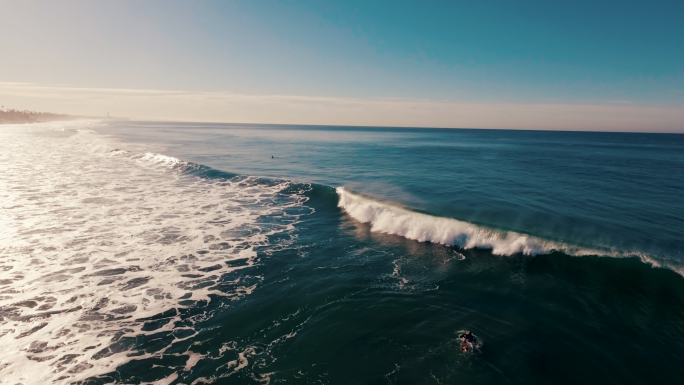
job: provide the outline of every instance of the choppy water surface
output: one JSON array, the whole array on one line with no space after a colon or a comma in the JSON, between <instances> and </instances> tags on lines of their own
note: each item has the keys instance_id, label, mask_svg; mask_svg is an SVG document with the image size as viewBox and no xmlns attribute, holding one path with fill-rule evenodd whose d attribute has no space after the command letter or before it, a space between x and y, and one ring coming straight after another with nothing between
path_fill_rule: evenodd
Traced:
<instances>
[{"instance_id":1,"label":"choppy water surface","mask_svg":"<svg viewBox=\"0 0 684 385\"><path fill-rule=\"evenodd\" d=\"M0 384L109 383L201 384L206 383L442 384L453 383L616 383L677 382L684 359L684 283L680 242L684 234L684 139L676 135L651 135L227 125L127 122L75 122L1 127L0 142ZM478 354L459 353L456 330L472 329L485 343Z\"/></svg>"},{"instance_id":2,"label":"choppy water surface","mask_svg":"<svg viewBox=\"0 0 684 385\"><path fill-rule=\"evenodd\" d=\"M195 319L180 319L179 308L202 306L214 296L236 299L251 292L259 282L259 277L248 273L259 248L276 247L268 241L270 235L291 233L303 198L296 194L286 195L279 193L288 187L288 182L259 183L256 178L240 177L217 180L195 177L186 173L191 166L173 158L151 153L136 153L114 148L91 132L69 130L55 131L46 128L3 127L0 183L3 214L0 263L2 296L0 343L2 347L0 372L5 381L32 383L81 379L112 369L129 359L133 349L137 358L151 357L173 344L196 336ZM137 338L154 334L155 350L135 349ZM191 350L175 353L181 359L196 360ZM197 315L197 319L211 316L208 312ZM223 279L232 272L234 279Z\"/></svg>"}]
</instances>

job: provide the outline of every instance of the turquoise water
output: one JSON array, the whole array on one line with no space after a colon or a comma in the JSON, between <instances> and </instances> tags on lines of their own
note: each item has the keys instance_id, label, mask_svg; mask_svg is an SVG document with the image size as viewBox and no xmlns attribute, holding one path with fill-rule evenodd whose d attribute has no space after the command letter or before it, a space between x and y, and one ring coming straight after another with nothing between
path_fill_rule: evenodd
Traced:
<instances>
[{"instance_id":1,"label":"turquoise water","mask_svg":"<svg viewBox=\"0 0 684 385\"><path fill-rule=\"evenodd\" d=\"M36 133L25 141L38 150L29 163L64 167L89 199L76 201L104 225L89 230L87 255L105 255L92 273L79 248L71 259L84 264L79 292L64 294L64 309L72 296L86 299L78 310L52 314L40 332L9 341L27 341L20 354L40 346L47 336L35 337L69 314L80 314L76 325L89 336L59 345L60 328L54 327L56 352L39 362L48 364L46 382L68 379L85 383L252 384L412 384L679 383L684 359L684 255L680 246L684 233L684 135L475 130L279 126L135 122L112 122L88 126L97 133ZM460 353L457 330L471 329L484 344L478 353ZM21 329L27 306L12 303L0 309ZM66 167L58 149L48 158L37 137L75 154ZM72 243L50 252L51 261L62 259ZM32 189L25 197L28 207L41 199ZM99 296L119 301L110 309ZM12 218L20 225L27 214L20 212ZM5 374L20 378L12 365ZM127 296L135 291L145 293L141 299ZM53 198L47 205L68 205Z\"/></svg>"}]
</instances>

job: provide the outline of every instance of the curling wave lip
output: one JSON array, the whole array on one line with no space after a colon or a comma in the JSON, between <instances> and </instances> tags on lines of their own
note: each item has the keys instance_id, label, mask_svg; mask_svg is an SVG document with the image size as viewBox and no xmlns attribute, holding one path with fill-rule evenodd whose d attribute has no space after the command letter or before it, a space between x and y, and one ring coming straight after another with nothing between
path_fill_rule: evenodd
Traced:
<instances>
[{"instance_id":1,"label":"curling wave lip","mask_svg":"<svg viewBox=\"0 0 684 385\"><path fill-rule=\"evenodd\" d=\"M399 236L421 242L429 242L466 249L480 248L490 249L494 255L509 256L517 254L535 255L559 252L574 256L584 256L639 257L643 262L656 267L666 267L682 275L682 269L678 266L665 265L650 256L641 253L582 247L544 239L519 232L496 230L452 218L440 217L409 210L398 205L379 201L350 191L343 187L337 187L336 191L339 197L338 206L354 219L360 222L369 224L371 231Z\"/></svg>"}]
</instances>

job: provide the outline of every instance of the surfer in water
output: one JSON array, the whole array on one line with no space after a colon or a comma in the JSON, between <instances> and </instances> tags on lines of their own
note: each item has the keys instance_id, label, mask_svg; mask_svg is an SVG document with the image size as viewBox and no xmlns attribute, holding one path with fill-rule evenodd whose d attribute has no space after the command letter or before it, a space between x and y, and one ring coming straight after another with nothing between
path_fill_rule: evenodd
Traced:
<instances>
[{"instance_id":1,"label":"surfer in water","mask_svg":"<svg viewBox=\"0 0 684 385\"><path fill-rule=\"evenodd\" d=\"M460 350L465 353L474 351L480 346L475 335L469 330L466 330L459 333L460 346Z\"/></svg>"}]
</instances>

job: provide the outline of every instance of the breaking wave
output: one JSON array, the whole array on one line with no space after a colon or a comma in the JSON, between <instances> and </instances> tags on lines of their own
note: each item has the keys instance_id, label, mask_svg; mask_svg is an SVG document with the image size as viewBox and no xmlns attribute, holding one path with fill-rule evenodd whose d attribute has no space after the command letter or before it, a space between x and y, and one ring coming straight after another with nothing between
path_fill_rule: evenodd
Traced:
<instances>
[{"instance_id":1,"label":"breaking wave","mask_svg":"<svg viewBox=\"0 0 684 385\"><path fill-rule=\"evenodd\" d=\"M650 265L668 267L682 274L681 269L642 254L576 246L518 232L493 229L455 219L426 214L339 188L233 174L158 153L133 149L88 130L94 122L53 125L5 126L0 134L0 187L0 346L0 378L9 383L45 383L78 382L113 370L128 362L168 353L186 361L177 371L190 371L203 356L191 350L171 351L171 345L197 336L192 320L181 320L181 310L218 298L237 299L249 295L261 282L261 277L250 272L260 255L269 255L296 242L295 227L302 217L313 212L310 199L322 199L328 208L341 207L352 219L369 224L371 230L422 242L430 242L467 249L484 248L498 255L533 255L560 252L570 255L638 256ZM162 342L159 346L142 352L132 341L143 336ZM240 369L251 353L247 349L228 367Z\"/></svg>"},{"instance_id":2,"label":"breaking wave","mask_svg":"<svg viewBox=\"0 0 684 385\"><path fill-rule=\"evenodd\" d=\"M546 239L518 232L493 229L452 218L440 217L414 211L395 204L380 201L350 191L341 186L335 189L339 198L338 206L354 219L370 225L371 231L394 235L421 242L429 242L466 249L480 248L489 249L494 255L509 256L517 254L528 255L548 254L554 252L559 252L573 256L586 256L639 257L643 262L656 267L666 267L684 276L681 266L664 262L640 252L630 252L599 248L583 247Z\"/></svg>"}]
</instances>

